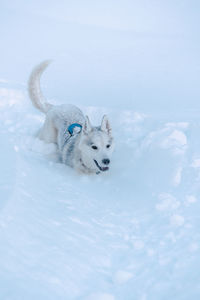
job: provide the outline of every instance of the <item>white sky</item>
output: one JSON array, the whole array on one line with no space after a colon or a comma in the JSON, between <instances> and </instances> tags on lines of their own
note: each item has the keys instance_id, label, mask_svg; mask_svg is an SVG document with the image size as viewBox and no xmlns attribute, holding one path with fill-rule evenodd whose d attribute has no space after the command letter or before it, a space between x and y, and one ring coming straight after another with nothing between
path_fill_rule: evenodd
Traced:
<instances>
[{"instance_id":1,"label":"white sky","mask_svg":"<svg viewBox=\"0 0 200 300\"><path fill-rule=\"evenodd\" d=\"M195 31L199 30L198 26L200 13L200 1L195 0L166 0L168 1L160 0L103 0L99 1L93 0L75 0L71 1L61 0L56 1L52 0L35 1L19 0L15 1L9 0L4 2L3 7L8 8L12 8L15 10L23 10L51 17L59 20L76 22L82 24L87 24L116 29L131 30L138 32L159 33L181 33L185 32L189 33L191 28Z\"/></svg>"},{"instance_id":2,"label":"white sky","mask_svg":"<svg viewBox=\"0 0 200 300\"><path fill-rule=\"evenodd\" d=\"M95 96L97 106L104 98L106 103L111 97L123 105L130 105L144 102L144 108L148 105L156 107L165 103L177 107L174 103L178 103L180 108L184 102L187 107L200 107L200 1L188 0L107 0L96 1L86 0L75 0L71 1L63 0L2 0L0 6L0 34L1 38L0 57L0 78L9 82L22 82L25 86L32 66L44 59L53 58L55 62L45 75L48 79L46 84L49 94L56 97L82 99L82 94L88 100L88 104L83 100L86 105L92 103ZM64 89L67 82L71 89Z\"/></svg>"}]
</instances>

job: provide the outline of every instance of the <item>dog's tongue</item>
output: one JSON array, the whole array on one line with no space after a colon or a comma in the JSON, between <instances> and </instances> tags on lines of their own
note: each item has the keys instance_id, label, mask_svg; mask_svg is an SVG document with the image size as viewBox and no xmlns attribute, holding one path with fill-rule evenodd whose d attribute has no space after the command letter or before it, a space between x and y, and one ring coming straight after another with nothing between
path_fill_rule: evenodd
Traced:
<instances>
[{"instance_id":1,"label":"dog's tongue","mask_svg":"<svg viewBox=\"0 0 200 300\"><path fill-rule=\"evenodd\" d=\"M110 168L106 167L100 167L100 170L102 171L106 171Z\"/></svg>"},{"instance_id":2,"label":"dog's tongue","mask_svg":"<svg viewBox=\"0 0 200 300\"><path fill-rule=\"evenodd\" d=\"M94 161L96 165L99 169L101 171L105 171L109 170L109 167L101 167L95 159Z\"/></svg>"}]
</instances>

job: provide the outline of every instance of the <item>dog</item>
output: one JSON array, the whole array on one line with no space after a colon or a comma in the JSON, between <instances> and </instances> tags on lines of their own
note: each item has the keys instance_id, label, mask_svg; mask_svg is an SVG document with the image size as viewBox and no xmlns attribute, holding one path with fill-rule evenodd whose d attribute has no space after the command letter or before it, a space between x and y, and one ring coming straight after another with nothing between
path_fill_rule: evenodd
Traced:
<instances>
[{"instance_id":1,"label":"dog","mask_svg":"<svg viewBox=\"0 0 200 300\"><path fill-rule=\"evenodd\" d=\"M38 134L38 138L47 143L56 143L61 162L73 168L80 173L91 174L98 174L109 170L111 160L110 159L114 146L111 127L108 117L104 115L100 126L92 126L88 117L84 115L80 109L74 105L69 104L57 105L52 105L46 101L41 91L40 84L40 77L51 61L47 60L36 66L31 73L28 84L28 89L30 98L34 106L46 115L45 121Z\"/></svg>"}]
</instances>

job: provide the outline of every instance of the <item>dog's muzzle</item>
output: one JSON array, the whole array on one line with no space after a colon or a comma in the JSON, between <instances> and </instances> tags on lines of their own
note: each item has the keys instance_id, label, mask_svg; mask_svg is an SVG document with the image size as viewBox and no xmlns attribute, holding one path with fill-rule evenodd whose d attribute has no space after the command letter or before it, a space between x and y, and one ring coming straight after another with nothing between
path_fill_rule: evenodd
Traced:
<instances>
[{"instance_id":1,"label":"dog's muzzle","mask_svg":"<svg viewBox=\"0 0 200 300\"><path fill-rule=\"evenodd\" d=\"M94 161L99 170L104 172L105 171L109 170L109 167L105 166L107 167L101 167L95 159Z\"/></svg>"}]
</instances>

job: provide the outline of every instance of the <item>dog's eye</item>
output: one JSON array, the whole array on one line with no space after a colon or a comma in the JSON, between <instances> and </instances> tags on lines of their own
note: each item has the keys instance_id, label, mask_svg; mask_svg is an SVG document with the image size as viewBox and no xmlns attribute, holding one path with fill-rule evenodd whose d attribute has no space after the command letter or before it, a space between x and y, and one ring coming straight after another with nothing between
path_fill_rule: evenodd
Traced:
<instances>
[{"instance_id":1,"label":"dog's eye","mask_svg":"<svg viewBox=\"0 0 200 300\"><path fill-rule=\"evenodd\" d=\"M110 144L109 143L106 147L106 148L110 148Z\"/></svg>"},{"instance_id":2,"label":"dog's eye","mask_svg":"<svg viewBox=\"0 0 200 300\"><path fill-rule=\"evenodd\" d=\"M98 147L94 145L90 146L93 148L91 149L97 150L98 148Z\"/></svg>"}]
</instances>

